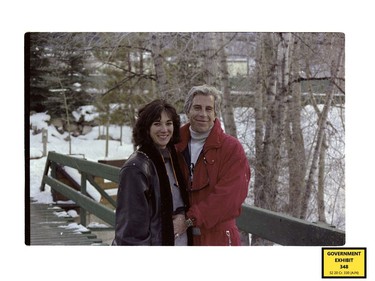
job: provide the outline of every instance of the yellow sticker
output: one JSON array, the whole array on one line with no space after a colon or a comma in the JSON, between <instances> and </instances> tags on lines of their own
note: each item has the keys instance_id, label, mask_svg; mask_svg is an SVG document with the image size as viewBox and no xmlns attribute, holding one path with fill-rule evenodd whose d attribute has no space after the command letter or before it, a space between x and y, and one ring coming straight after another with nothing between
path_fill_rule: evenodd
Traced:
<instances>
[{"instance_id":1,"label":"yellow sticker","mask_svg":"<svg viewBox=\"0 0 375 281\"><path fill-rule=\"evenodd\" d=\"M322 278L366 278L366 248L322 248Z\"/></svg>"}]
</instances>

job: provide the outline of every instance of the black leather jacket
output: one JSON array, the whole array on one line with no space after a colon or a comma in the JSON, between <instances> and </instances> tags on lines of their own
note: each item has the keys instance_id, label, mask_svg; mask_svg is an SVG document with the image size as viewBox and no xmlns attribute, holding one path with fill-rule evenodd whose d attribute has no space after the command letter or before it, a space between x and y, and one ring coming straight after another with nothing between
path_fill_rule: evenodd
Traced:
<instances>
[{"instance_id":1,"label":"black leather jacket","mask_svg":"<svg viewBox=\"0 0 375 281\"><path fill-rule=\"evenodd\" d=\"M122 168L120 172L119 186L117 197L115 236L112 245L174 245L173 214L173 200L169 180L163 159L158 149L151 145L142 147L131 155ZM178 157L175 147L169 147L182 198L185 206L183 208L185 212L188 210L188 196L185 184L186 180L178 165ZM189 229L188 234L188 244L190 245L192 241L191 231Z\"/></svg>"},{"instance_id":2,"label":"black leather jacket","mask_svg":"<svg viewBox=\"0 0 375 281\"><path fill-rule=\"evenodd\" d=\"M136 150L130 157L120 171L120 180L117 198L116 220L114 245L162 245L161 214L159 181L155 166L152 161L145 153Z\"/></svg>"}]
</instances>

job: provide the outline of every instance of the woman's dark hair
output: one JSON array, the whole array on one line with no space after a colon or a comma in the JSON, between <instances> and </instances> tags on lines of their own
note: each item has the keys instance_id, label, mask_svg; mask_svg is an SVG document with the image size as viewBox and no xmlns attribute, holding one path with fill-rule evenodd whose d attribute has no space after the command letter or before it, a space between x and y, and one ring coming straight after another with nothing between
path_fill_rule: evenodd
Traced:
<instances>
[{"instance_id":1,"label":"woman's dark hair","mask_svg":"<svg viewBox=\"0 0 375 281\"><path fill-rule=\"evenodd\" d=\"M174 128L172 137L168 145L178 143L180 139L180 131L179 133L180 125L180 117L176 112L175 108L164 100L157 99L149 103L140 109L138 113L138 117L135 125L133 129L133 141L136 146L150 145L153 144L153 141L149 134L151 125L156 121L160 121L162 112L165 111L171 119L173 123Z\"/></svg>"}]
</instances>

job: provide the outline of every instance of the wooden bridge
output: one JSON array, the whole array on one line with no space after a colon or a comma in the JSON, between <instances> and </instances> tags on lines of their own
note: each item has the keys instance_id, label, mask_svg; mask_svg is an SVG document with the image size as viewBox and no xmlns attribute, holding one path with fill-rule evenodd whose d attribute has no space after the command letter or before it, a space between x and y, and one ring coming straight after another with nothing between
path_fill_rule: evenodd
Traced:
<instances>
[{"instance_id":1,"label":"wooden bridge","mask_svg":"<svg viewBox=\"0 0 375 281\"><path fill-rule=\"evenodd\" d=\"M41 204L31 201L29 206L30 214L30 222L28 231L28 235L26 243L28 245L105 245L102 240L97 238L97 236L93 234L88 229L78 225L73 218L66 214L66 213L62 208L52 204Z\"/></svg>"},{"instance_id":2,"label":"wooden bridge","mask_svg":"<svg viewBox=\"0 0 375 281\"><path fill-rule=\"evenodd\" d=\"M75 202L80 209L80 224L86 227L87 211L113 227L115 224L115 211L116 202L95 179L99 177L118 184L118 176L120 168L101 163L92 162L87 160L60 154L53 152L49 152L41 187L42 192L47 184L55 191ZM341 246L345 244L345 232L328 225L309 222L286 215L252 206L243 205L241 215L237 221L238 228L247 233L253 234L280 245L307 246ZM41 205L30 203L30 237L26 237L26 244L35 245L48 245L52 244L63 245L103 245L91 232L82 232L78 235L73 231L59 226L70 224L71 218L56 217L56 212L60 212L53 206ZM58 176L58 167L64 166L76 169L81 174L81 183L73 187L67 182L63 182ZM91 198L87 192L87 182L90 182L105 200L99 203Z\"/></svg>"}]
</instances>

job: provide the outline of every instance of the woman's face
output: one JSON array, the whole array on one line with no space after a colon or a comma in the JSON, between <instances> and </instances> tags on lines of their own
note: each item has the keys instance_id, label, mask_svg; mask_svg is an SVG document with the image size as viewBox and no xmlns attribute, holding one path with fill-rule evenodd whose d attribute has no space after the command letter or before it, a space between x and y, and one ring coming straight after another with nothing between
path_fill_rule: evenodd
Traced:
<instances>
[{"instance_id":1,"label":"woman's face","mask_svg":"<svg viewBox=\"0 0 375 281\"><path fill-rule=\"evenodd\" d=\"M174 130L172 118L169 117L165 111L162 111L160 120L158 121L153 122L150 128L150 136L155 144L160 148L165 148L166 146L169 142L173 135L173 130Z\"/></svg>"}]
</instances>

